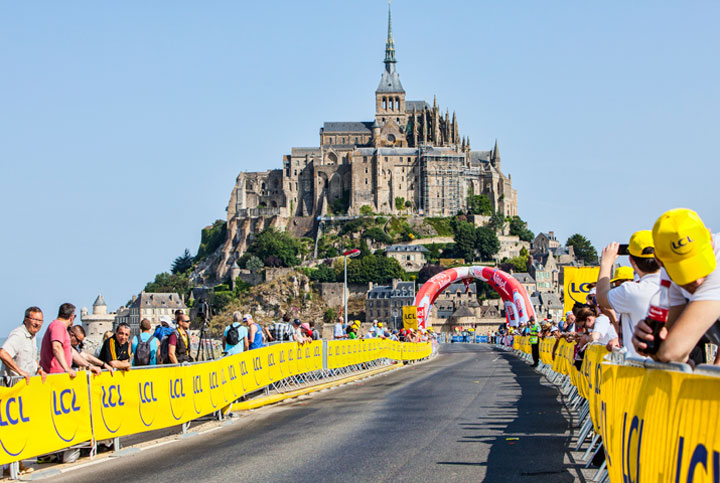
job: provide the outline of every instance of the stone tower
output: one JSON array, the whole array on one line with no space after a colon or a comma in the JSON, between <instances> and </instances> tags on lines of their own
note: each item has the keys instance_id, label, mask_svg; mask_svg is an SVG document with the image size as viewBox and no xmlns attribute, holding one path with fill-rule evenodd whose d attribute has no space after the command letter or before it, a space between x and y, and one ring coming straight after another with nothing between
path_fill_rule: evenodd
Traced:
<instances>
[{"instance_id":1,"label":"stone tower","mask_svg":"<svg viewBox=\"0 0 720 483\"><path fill-rule=\"evenodd\" d=\"M384 60L385 68L381 76L381 80L375 93L376 101L376 108L375 119L381 130L374 133L375 146L405 147L408 145L406 137L407 117L405 98L405 91L401 83L395 67L396 62L394 42L392 34L392 25L391 12L389 3L388 18L388 32Z\"/></svg>"},{"instance_id":2,"label":"stone tower","mask_svg":"<svg viewBox=\"0 0 720 483\"><path fill-rule=\"evenodd\" d=\"M92 314L88 314L85 308L81 313L81 318L83 327L86 333L85 344L91 352L102 343L103 335L106 331L112 331L116 313L108 313L107 306L101 294L100 293L93 304Z\"/></svg>"}]
</instances>

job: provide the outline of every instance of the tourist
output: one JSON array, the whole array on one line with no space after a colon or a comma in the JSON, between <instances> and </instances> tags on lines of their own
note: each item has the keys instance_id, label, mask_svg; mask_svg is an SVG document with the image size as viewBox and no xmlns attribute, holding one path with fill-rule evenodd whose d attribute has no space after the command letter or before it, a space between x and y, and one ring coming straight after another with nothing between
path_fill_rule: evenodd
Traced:
<instances>
[{"instance_id":1,"label":"tourist","mask_svg":"<svg viewBox=\"0 0 720 483\"><path fill-rule=\"evenodd\" d=\"M59 307L58 316L49 326L43 338L40 351L40 365L47 374L68 373L72 379L77 375L76 371L72 368L72 349L69 335L67 330L73 323L76 317L74 304L64 303Z\"/></svg>"},{"instance_id":2,"label":"tourist","mask_svg":"<svg viewBox=\"0 0 720 483\"><path fill-rule=\"evenodd\" d=\"M84 351L84 342L86 335L84 328L80 325L73 325L68 330L69 335L73 351L72 360L74 369L90 370L94 374L99 374L101 370L107 368L112 372L112 367L108 365L93 355Z\"/></svg>"},{"instance_id":3,"label":"tourist","mask_svg":"<svg viewBox=\"0 0 720 483\"><path fill-rule=\"evenodd\" d=\"M314 321L310 321L309 324L311 335L312 340L319 340L322 338L319 331L318 330Z\"/></svg>"},{"instance_id":4,"label":"tourist","mask_svg":"<svg viewBox=\"0 0 720 483\"><path fill-rule=\"evenodd\" d=\"M124 322L120 322L116 327L114 335L106 340L103 344L100 353L99 359L116 369L127 370L131 369L131 362L132 354L129 341L130 335L130 325Z\"/></svg>"},{"instance_id":5,"label":"tourist","mask_svg":"<svg viewBox=\"0 0 720 483\"><path fill-rule=\"evenodd\" d=\"M186 362L192 362L192 358L190 354L190 344L188 331L190 324L190 320L188 316L182 313L177 319L178 325L176 329L168 336L167 343L167 358L171 364L178 364Z\"/></svg>"},{"instance_id":6,"label":"tourist","mask_svg":"<svg viewBox=\"0 0 720 483\"><path fill-rule=\"evenodd\" d=\"M3 364L3 376L9 377L14 376L20 376L25 378L28 385L31 376L36 374L45 375L42 369L37 362L38 350L36 336L43 324L43 314L40 308L33 306L25 310L23 323L10 332L0 351L0 359Z\"/></svg>"},{"instance_id":7,"label":"tourist","mask_svg":"<svg viewBox=\"0 0 720 483\"><path fill-rule=\"evenodd\" d=\"M248 334L248 328L242 324L243 316L240 311L235 311L232 315L233 322L229 325L225 327L222 341L226 355L232 355L241 353L249 349Z\"/></svg>"},{"instance_id":8,"label":"tourist","mask_svg":"<svg viewBox=\"0 0 720 483\"><path fill-rule=\"evenodd\" d=\"M620 318L619 331L622 335L622 344L633 357L638 355L632 343L632 338L635 327L646 316L651 298L658 292L660 276L659 272L660 268L654 257L654 246L651 231L643 230L634 233L631 237L628 246L629 260L632 268L630 272L623 274L620 269L629 267L619 267L613 280L609 278L612 267L617 260L619 247L618 243L612 243L605 247L602 251L597 289L597 300L600 307L613 309ZM637 282L622 283L628 279L633 280L633 272L639 277ZM610 288L613 283L617 284L614 288Z\"/></svg>"},{"instance_id":9,"label":"tourist","mask_svg":"<svg viewBox=\"0 0 720 483\"><path fill-rule=\"evenodd\" d=\"M243 315L243 321L246 325L249 333L248 337L249 345L249 350L256 349L260 348L264 346L265 339L262 331L259 325L253 319L250 313Z\"/></svg>"},{"instance_id":10,"label":"tourist","mask_svg":"<svg viewBox=\"0 0 720 483\"><path fill-rule=\"evenodd\" d=\"M152 328L151 322L147 319L143 319L140 323L140 327L141 333L134 337L132 342L131 351L134 355L132 365L135 366L157 365L157 356L159 348L159 340L150 332Z\"/></svg>"},{"instance_id":11,"label":"tourist","mask_svg":"<svg viewBox=\"0 0 720 483\"><path fill-rule=\"evenodd\" d=\"M333 338L337 340L342 339L346 339L347 337L346 328L344 323L344 319L342 315L338 316L338 317L333 330Z\"/></svg>"},{"instance_id":12,"label":"tourist","mask_svg":"<svg viewBox=\"0 0 720 483\"><path fill-rule=\"evenodd\" d=\"M720 256L720 234L711 234L695 211L679 208L666 211L656 222L652 231L656 259L661 267L660 280L670 280L669 295L669 313L667 322L658 335L662 342L654 358L666 362L691 362L695 364L706 362L704 347L706 343L720 344L718 319L720 315L720 272L717 261ZM633 343L638 353L645 355L646 343L653 340L652 330L643 320L635 327ZM714 362L720 365L720 350Z\"/></svg>"},{"instance_id":13,"label":"tourist","mask_svg":"<svg viewBox=\"0 0 720 483\"><path fill-rule=\"evenodd\" d=\"M159 341L163 341L167 337L176 329L176 325L170 317L165 315L166 316L160 316L160 324L156 328L152 336Z\"/></svg>"}]
</instances>

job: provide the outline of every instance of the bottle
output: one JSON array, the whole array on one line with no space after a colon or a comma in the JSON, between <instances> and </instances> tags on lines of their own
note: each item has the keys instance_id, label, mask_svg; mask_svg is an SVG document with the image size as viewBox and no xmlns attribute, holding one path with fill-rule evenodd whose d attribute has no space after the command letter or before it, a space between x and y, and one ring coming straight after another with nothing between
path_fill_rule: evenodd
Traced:
<instances>
[{"instance_id":1,"label":"bottle","mask_svg":"<svg viewBox=\"0 0 720 483\"><path fill-rule=\"evenodd\" d=\"M669 293L670 281L662 279L661 286L657 293L651 298L650 305L645 321L652 329L654 340L646 342L648 348L644 351L648 354L656 354L662 341L658 335L667 322L670 304L669 297Z\"/></svg>"}]
</instances>

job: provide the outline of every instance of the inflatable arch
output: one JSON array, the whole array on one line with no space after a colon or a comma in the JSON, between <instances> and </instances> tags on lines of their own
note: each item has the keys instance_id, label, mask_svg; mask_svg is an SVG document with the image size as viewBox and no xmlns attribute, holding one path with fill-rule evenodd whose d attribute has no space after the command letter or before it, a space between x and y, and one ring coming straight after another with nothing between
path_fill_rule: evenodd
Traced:
<instances>
[{"instance_id":1,"label":"inflatable arch","mask_svg":"<svg viewBox=\"0 0 720 483\"><path fill-rule=\"evenodd\" d=\"M434 276L421 286L415 300L415 305L417 309L417 315L418 327L425 328L430 309L440 293L451 284L462 280L466 285L477 279L487 283L499 294L504 302L507 322L510 326L517 326L521 323L525 323L536 318L534 309L525 288L513 277L507 273L494 268L481 266L473 266L469 267L457 267L446 270Z\"/></svg>"}]
</instances>

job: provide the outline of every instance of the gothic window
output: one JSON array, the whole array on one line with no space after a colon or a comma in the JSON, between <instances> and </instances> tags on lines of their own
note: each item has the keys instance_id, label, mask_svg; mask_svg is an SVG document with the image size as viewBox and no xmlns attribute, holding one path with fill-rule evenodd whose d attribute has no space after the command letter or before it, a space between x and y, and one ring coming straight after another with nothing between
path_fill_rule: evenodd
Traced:
<instances>
[{"instance_id":1,"label":"gothic window","mask_svg":"<svg viewBox=\"0 0 720 483\"><path fill-rule=\"evenodd\" d=\"M387 108L387 102L386 98L383 98L382 101L382 106L383 110L386 110Z\"/></svg>"},{"instance_id":2,"label":"gothic window","mask_svg":"<svg viewBox=\"0 0 720 483\"><path fill-rule=\"evenodd\" d=\"M368 178L365 178L365 183L367 186L368 182Z\"/></svg>"},{"instance_id":3,"label":"gothic window","mask_svg":"<svg viewBox=\"0 0 720 483\"><path fill-rule=\"evenodd\" d=\"M359 138L357 137L355 137L355 144L359 144Z\"/></svg>"},{"instance_id":4,"label":"gothic window","mask_svg":"<svg viewBox=\"0 0 720 483\"><path fill-rule=\"evenodd\" d=\"M343 136L341 144L345 144L346 142L346 138L344 137Z\"/></svg>"},{"instance_id":5,"label":"gothic window","mask_svg":"<svg viewBox=\"0 0 720 483\"><path fill-rule=\"evenodd\" d=\"M363 156L363 162L366 163L367 163L367 156Z\"/></svg>"},{"instance_id":6,"label":"gothic window","mask_svg":"<svg viewBox=\"0 0 720 483\"><path fill-rule=\"evenodd\" d=\"M365 170L365 174L369 173L368 172L368 168L366 166Z\"/></svg>"}]
</instances>

